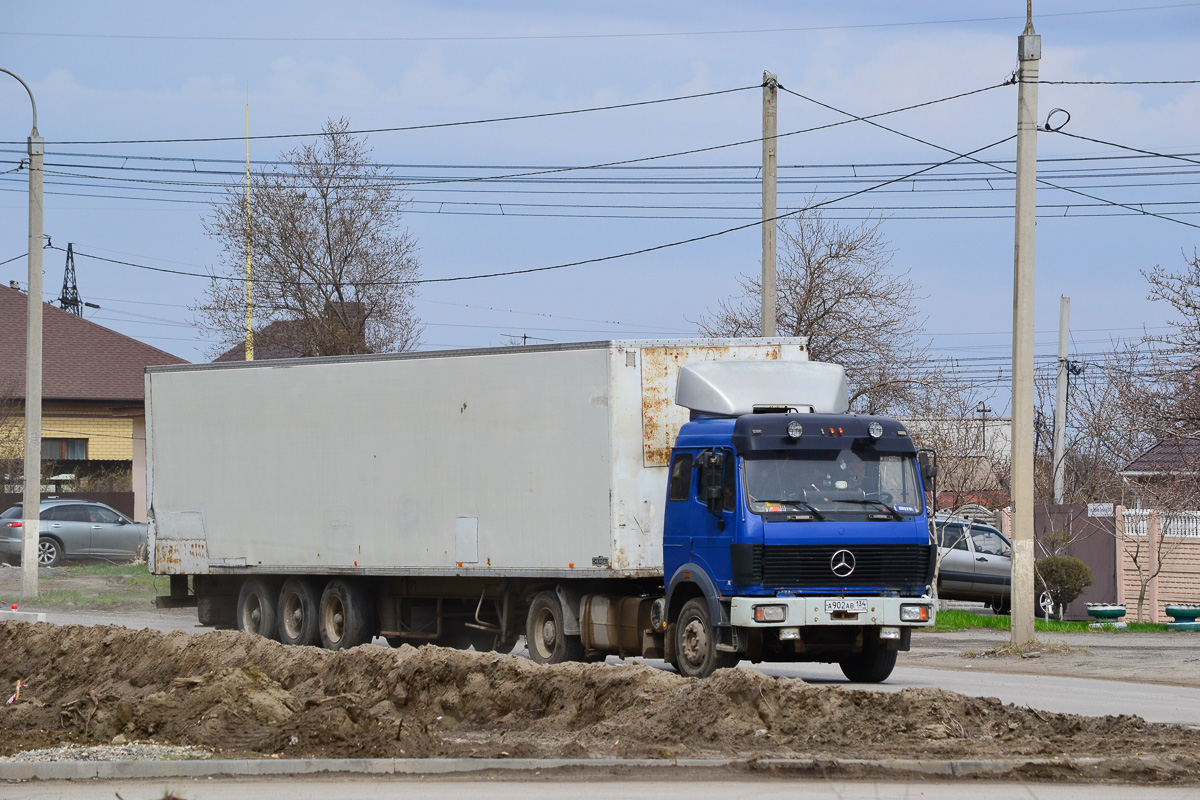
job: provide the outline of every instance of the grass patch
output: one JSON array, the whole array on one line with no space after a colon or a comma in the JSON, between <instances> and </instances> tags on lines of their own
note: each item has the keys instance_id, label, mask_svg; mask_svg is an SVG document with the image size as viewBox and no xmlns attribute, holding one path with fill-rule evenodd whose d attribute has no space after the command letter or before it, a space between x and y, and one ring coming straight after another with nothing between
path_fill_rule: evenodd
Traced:
<instances>
[{"instance_id":1,"label":"grass patch","mask_svg":"<svg viewBox=\"0 0 1200 800\"><path fill-rule=\"evenodd\" d=\"M37 600L21 604L29 610L66 609L107 609L153 603L154 597L169 591L169 577L150 575L145 564L117 564L101 563L72 565L39 570L39 592ZM5 607L19 601L19 594L0 591L0 603Z\"/></svg>"},{"instance_id":2,"label":"grass patch","mask_svg":"<svg viewBox=\"0 0 1200 800\"><path fill-rule=\"evenodd\" d=\"M934 630L952 631L989 628L987 629L1011 630L1011 618L1006 615L983 615L960 609L948 609L937 612ZM1035 621L1035 629L1039 631L1054 632L1092 632L1089 627L1090 621L1073 621L1045 620L1039 617ZM1170 630L1163 624L1128 622L1126 630L1130 632L1166 632ZM1118 629L1103 632L1120 632Z\"/></svg>"}]
</instances>

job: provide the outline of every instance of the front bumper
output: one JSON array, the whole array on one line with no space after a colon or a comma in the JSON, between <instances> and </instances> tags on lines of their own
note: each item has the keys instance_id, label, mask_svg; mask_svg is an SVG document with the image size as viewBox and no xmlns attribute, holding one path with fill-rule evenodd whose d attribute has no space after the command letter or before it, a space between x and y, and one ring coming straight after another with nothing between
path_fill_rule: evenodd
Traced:
<instances>
[{"instance_id":1,"label":"front bumper","mask_svg":"<svg viewBox=\"0 0 1200 800\"><path fill-rule=\"evenodd\" d=\"M935 605L932 597L868 597L867 611L856 614L825 611L825 600L843 600L848 598L829 596L803 596L799 597L735 597L730 602L730 622L731 626L748 628L820 626L878 626L931 627L935 621ZM782 621L760 622L754 620L754 606L783 606L787 609ZM901 605L908 606L925 606L929 608L927 621L919 622L901 621Z\"/></svg>"}]
</instances>

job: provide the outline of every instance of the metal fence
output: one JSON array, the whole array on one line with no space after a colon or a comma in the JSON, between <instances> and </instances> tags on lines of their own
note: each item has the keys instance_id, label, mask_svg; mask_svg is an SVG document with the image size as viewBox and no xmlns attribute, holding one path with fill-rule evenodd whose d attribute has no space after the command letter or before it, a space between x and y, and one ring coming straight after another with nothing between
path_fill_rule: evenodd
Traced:
<instances>
[{"instance_id":1,"label":"metal fence","mask_svg":"<svg viewBox=\"0 0 1200 800\"><path fill-rule=\"evenodd\" d=\"M1161 513L1163 527L1162 536L1200 538L1200 511ZM1155 511L1147 509L1126 509L1124 513L1125 535L1141 537L1146 535L1148 517Z\"/></svg>"}]
</instances>

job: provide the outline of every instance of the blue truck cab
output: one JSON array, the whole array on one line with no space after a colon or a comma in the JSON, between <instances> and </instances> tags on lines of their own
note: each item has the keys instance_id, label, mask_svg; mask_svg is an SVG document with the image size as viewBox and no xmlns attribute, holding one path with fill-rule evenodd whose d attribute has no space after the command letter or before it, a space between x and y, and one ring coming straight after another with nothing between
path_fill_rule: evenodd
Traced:
<instances>
[{"instance_id":1,"label":"blue truck cab","mask_svg":"<svg viewBox=\"0 0 1200 800\"><path fill-rule=\"evenodd\" d=\"M886 417L848 414L844 373L837 365L808 362L709 362L681 369L676 402L692 411L676 438L670 460L663 535L667 658L685 675L702 676L740 661L836 661L851 681L880 682L890 675L899 651L909 649L912 628L933 625L935 608L929 592L937 553L930 539L924 487L915 445L902 422Z\"/></svg>"}]
</instances>

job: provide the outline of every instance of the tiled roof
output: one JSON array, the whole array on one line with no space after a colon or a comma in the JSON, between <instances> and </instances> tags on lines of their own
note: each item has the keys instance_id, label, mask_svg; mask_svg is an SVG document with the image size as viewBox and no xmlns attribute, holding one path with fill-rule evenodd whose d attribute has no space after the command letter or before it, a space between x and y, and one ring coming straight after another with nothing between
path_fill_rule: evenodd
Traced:
<instances>
[{"instance_id":1,"label":"tiled roof","mask_svg":"<svg viewBox=\"0 0 1200 800\"><path fill-rule=\"evenodd\" d=\"M1122 472L1127 473L1154 473L1195 472L1200 466L1200 439L1188 438L1180 438L1160 442L1132 461Z\"/></svg>"},{"instance_id":2,"label":"tiled roof","mask_svg":"<svg viewBox=\"0 0 1200 800\"><path fill-rule=\"evenodd\" d=\"M301 358L316 355L299 345L300 335L292 330L297 325L288 319L273 322L254 333L254 360ZM227 350L212 361L214 362L245 361L245 343L242 342Z\"/></svg>"},{"instance_id":3,"label":"tiled roof","mask_svg":"<svg viewBox=\"0 0 1200 800\"><path fill-rule=\"evenodd\" d=\"M98 401L141 403L145 400L143 374L145 366L188 363L185 360L48 304L43 304L43 400ZM27 295L10 287L0 286L0 391L11 392L15 398L24 399L25 389Z\"/></svg>"}]
</instances>

